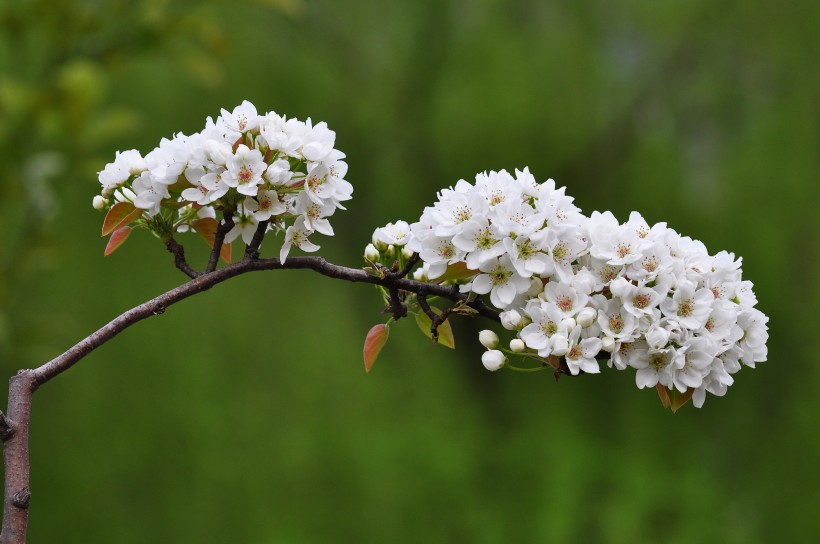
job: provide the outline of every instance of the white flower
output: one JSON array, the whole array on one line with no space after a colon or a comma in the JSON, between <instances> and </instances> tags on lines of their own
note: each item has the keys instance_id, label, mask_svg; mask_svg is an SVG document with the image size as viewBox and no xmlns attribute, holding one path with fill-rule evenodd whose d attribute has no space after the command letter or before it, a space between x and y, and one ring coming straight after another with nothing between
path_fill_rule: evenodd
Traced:
<instances>
[{"instance_id":1,"label":"white flower","mask_svg":"<svg viewBox=\"0 0 820 544\"><path fill-rule=\"evenodd\" d=\"M500 350L490 350L483 353L481 359L483 364L486 369L493 372L499 370L506 364L507 360L506 356Z\"/></svg>"},{"instance_id":2,"label":"white flower","mask_svg":"<svg viewBox=\"0 0 820 544\"><path fill-rule=\"evenodd\" d=\"M554 335L567 336L568 332L567 328L562 322L562 312L553 304L536 300L531 301L527 306L526 311L533 321L522 329L519 335L528 347L539 351L539 356L546 357L552 353L553 346L553 339Z\"/></svg>"},{"instance_id":3,"label":"white flower","mask_svg":"<svg viewBox=\"0 0 820 544\"><path fill-rule=\"evenodd\" d=\"M221 114L227 128L231 130L237 136L241 133L249 132L259 127L259 118L255 106L250 102L245 100L231 112L224 109L221 110Z\"/></svg>"},{"instance_id":4,"label":"white flower","mask_svg":"<svg viewBox=\"0 0 820 544\"><path fill-rule=\"evenodd\" d=\"M556 306L562 313L566 317L572 317L585 307L589 298L587 295L577 292L574 287L565 283L551 281L544 286L544 298Z\"/></svg>"},{"instance_id":5,"label":"white flower","mask_svg":"<svg viewBox=\"0 0 820 544\"><path fill-rule=\"evenodd\" d=\"M671 347L666 349L656 350L648 350L639 354L642 356L634 358L629 361L629 365L637 369L636 378L636 383L639 388L649 387L653 387L659 383L667 388L672 386L672 373L675 368L681 368L683 365L683 357L676 349Z\"/></svg>"},{"instance_id":6,"label":"white flower","mask_svg":"<svg viewBox=\"0 0 820 544\"><path fill-rule=\"evenodd\" d=\"M255 196L258 190L258 186L262 180L262 175L266 171L267 166L263 159L262 153L256 149L251 149L242 144L237 147L236 153L227 157L226 163L227 167L227 174L225 174L225 181L231 187L235 188L239 193L249 196Z\"/></svg>"},{"instance_id":7,"label":"white flower","mask_svg":"<svg viewBox=\"0 0 820 544\"><path fill-rule=\"evenodd\" d=\"M693 330L699 329L704 326L711 312L711 306L715 298L712 292L705 288L697 289L694 283L687 281L679 283L672 297L663 299L660 305L661 310L664 315L678 321L683 327Z\"/></svg>"},{"instance_id":8,"label":"white flower","mask_svg":"<svg viewBox=\"0 0 820 544\"><path fill-rule=\"evenodd\" d=\"M304 218L300 215L295 221L293 225L287 228L285 235L285 241L280 251L280 261L284 263L292 246L296 246L303 251L308 252L314 252L321 248L313 243L307 237L314 232L305 226Z\"/></svg>"},{"instance_id":9,"label":"white flower","mask_svg":"<svg viewBox=\"0 0 820 544\"><path fill-rule=\"evenodd\" d=\"M389 223L383 227L377 228L373 234L373 240L387 245L402 246L406 244L410 236L410 227L408 223L400 220L394 223Z\"/></svg>"},{"instance_id":10,"label":"white flower","mask_svg":"<svg viewBox=\"0 0 820 544\"><path fill-rule=\"evenodd\" d=\"M567 365L572 375L576 375L583 371L587 373L599 373L600 369L595 357L600 351L602 346L601 340L597 337L584 339L579 342L581 331L581 326L576 326L571 332L569 336L569 348L565 356Z\"/></svg>"},{"instance_id":11,"label":"white flower","mask_svg":"<svg viewBox=\"0 0 820 544\"><path fill-rule=\"evenodd\" d=\"M231 230L226 233L225 237L225 241L230 243L240 236L241 236L245 244L250 244L256 231L259 221L242 206L237 214L233 216L234 224Z\"/></svg>"},{"instance_id":12,"label":"white flower","mask_svg":"<svg viewBox=\"0 0 820 544\"><path fill-rule=\"evenodd\" d=\"M480 294L490 293L491 303L498 308L505 308L511 304L516 296L527 291L530 284L529 280L518 275L513 267L509 256L503 255L498 259L491 261L480 269L483 273L478 275L471 284L471 291Z\"/></svg>"}]
</instances>

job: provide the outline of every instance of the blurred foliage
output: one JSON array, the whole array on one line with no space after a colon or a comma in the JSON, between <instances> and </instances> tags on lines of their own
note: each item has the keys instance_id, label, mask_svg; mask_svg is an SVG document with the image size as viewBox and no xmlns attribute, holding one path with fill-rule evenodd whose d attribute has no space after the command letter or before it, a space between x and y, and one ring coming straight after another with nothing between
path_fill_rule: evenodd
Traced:
<instances>
[{"instance_id":1,"label":"blurred foliage","mask_svg":"<svg viewBox=\"0 0 820 544\"><path fill-rule=\"evenodd\" d=\"M183 281L157 240L135 234L126 248L103 260L99 215L90 207L98 172L118 149L149 149L170 132L199 130L205 117L250 98L260 109L328 121L348 159L356 192L347 213L333 217L337 236L323 243L322 255L353 267L374 226L418 215L439 188L483 170L529 166L537 178L555 177L586 211L610 209L621 219L634 209L718 249L738 252L770 322L769 362L740 373L726 398L709 398L703 410L662 411L654 391L638 391L627 372L571 380L483 371L476 334L482 323L455 323L457 352L429 345L412 322L397 322L372 374L362 372L361 345L368 328L384 319L376 292L295 271L238 278L129 330L36 394L32 435L32 541L77 542L499 542L803 542L820 533L820 435L816 422L820 367L815 345L818 263L817 181L820 176L820 79L813 67L820 50L820 3L800 0L778 5L743 2L558 1L350 2L275 0L249 2L17 0L0 4L0 226L0 358L5 375L45 362L122 311ZM204 245L196 239L185 244L195 259L204 259Z\"/></svg>"}]
</instances>

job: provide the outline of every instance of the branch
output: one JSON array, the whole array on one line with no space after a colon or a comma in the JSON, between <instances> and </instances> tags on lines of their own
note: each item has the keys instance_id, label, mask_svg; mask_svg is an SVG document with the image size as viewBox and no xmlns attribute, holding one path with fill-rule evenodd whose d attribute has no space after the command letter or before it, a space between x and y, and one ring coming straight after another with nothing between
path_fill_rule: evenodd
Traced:
<instances>
[{"instance_id":1,"label":"branch","mask_svg":"<svg viewBox=\"0 0 820 544\"><path fill-rule=\"evenodd\" d=\"M165 240L165 244L168 251L174 255L174 260L175 266L190 278L195 278L201 274L193 269L187 262L184 252L184 247L177 242L174 238L170 237Z\"/></svg>"},{"instance_id":2,"label":"branch","mask_svg":"<svg viewBox=\"0 0 820 544\"><path fill-rule=\"evenodd\" d=\"M22 370L10 381L8 416L0 414L0 438L4 440L5 492L2 535L0 533L0 544L25 542L30 497L29 486L29 460L28 437L32 396L39 387L70 368L90 353L132 325L151 316L163 314L168 307L231 278L250 272L289 269L309 269L327 277L357 283L380 285L390 291L393 314L397 319L406 315L407 309L402 300L401 291L416 293L426 314L432 313L425 300L428 295L441 297L470 307L486 317L500 322L498 313L488 308L479 300L469 301L468 294L460 293L458 287L427 283L404 278L412 264L400 272L378 277L361 270L332 264L320 257L310 256L289 258L284 263L275 258L263 259L251 256L217 270L202 274L195 271L185 261L182 247L170 238L165 244L174 255L177 267L193 279L188 282L125 312L54 359L33 370ZM447 316L448 310L431 318L435 329ZM248 247L255 252L259 247L252 242Z\"/></svg>"},{"instance_id":3,"label":"branch","mask_svg":"<svg viewBox=\"0 0 820 544\"><path fill-rule=\"evenodd\" d=\"M234 222L231 213L223 213L223 221L218 226L215 235L214 244L206 269L206 273L212 272L216 269L220 256L226 234L233 228Z\"/></svg>"},{"instance_id":4,"label":"branch","mask_svg":"<svg viewBox=\"0 0 820 544\"><path fill-rule=\"evenodd\" d=\"M250 244L246 245L245 258L248 259L259 259L259 249L268 227L269 222L266 220L259 223Z\"/></svg>"}]
</instances>

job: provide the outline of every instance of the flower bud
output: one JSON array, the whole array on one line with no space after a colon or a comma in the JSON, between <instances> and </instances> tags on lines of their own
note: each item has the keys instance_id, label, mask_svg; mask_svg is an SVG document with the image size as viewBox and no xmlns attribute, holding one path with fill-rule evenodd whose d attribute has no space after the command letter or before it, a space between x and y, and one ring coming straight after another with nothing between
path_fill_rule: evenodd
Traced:
<instances>
[{"instance_id":1,"label":"flower bud","mask_svg":"<svg viewBox=\"0 0 820 544\"><path fill-rule=\"evenodd\" d=\"M568 340L566 337L558 335L554 335L552 339L553 347L550 354L560 357L566 355L569 350L569 345Z\"/></svg>"},{"instance_id":2,"label":"flower bud","mask_svg":"<svg viewBox=\"0 0 820 544\"><path fill-rule=\"evenodd\" d=\"M92 203L93 208L97 210L102 210L105 206L107 201L102 195L98 195L93 198Z\"/></svg>"},{"instance_id":3,"label":"flower bud","mask_svg":"<svg viewBox=\"0 0 820 544\"><path fill-rule=\"evenodd\" d=\"M664 328L653 324L646 333L646 341L652 349L660 349L666 346L669 340L670 332Z\"/></svg>"},{"instance_id":4,"label":"flower bud","mask_svg":"<svg viewBox=\"0 0 820 544\"><path fill-rule=\"evenodd\" d=\"M364 254L365 259L374 262L378 262L380 259L380 253L372 243L367 245L365 249Z\"/></svg>"},{"instance_id":5,"label":"flower bud","mask_svg":"<svg viewBox=\"0 0 820 544\"><path fill-rule=\"evenodd\" d=\"M595 278L593 274L585 268L583 268L574 275L570 284L576 289L576 292L588 295L594 291L595 283Z\"/></svg>"},{"instance_id":6,"label":"flower bud","mask_svg":"<svg viewBox=\"0 0 820 544\"><path fill-rule=\"evenodd\" d=\"M482 354L481 360L485 368L490 371L497 371L505 365L507 361L506 357L500 350L490 350Z\"/></svg>"},{"instance_id":7,"label":"flower bud","mask_svg":"<svg viewBox=\"0 0 820 544\"><path fill-rule=\"evenodd\" d=\"M479 340L482 345L487 348L491 350L495 349L499 343L499 339L498 335L494 332L490 330L482 330L479 334Z\"/></svg>"},{"instance_id":8,"label":"flower bud","mask_svg":"<svg viewBox=\"0 0 820 544\"><path fill-rule=\"evenodd\" d=\"M396 248L392 245L388 245L385 251L385 254L388 259L395 259L396 255Z\"/></svg>"},{"instance_id":9,"label":"flower bud","mask_svg":"<svg viewBox=\"0 0 820 544\"><path fill-rule=\"evenodd\" d=\"M102 196L106 198L110 197L113 193L114 189L110 187L103 187L102 191L101 192Z\"/></svg>"},{"instance_id":10,"label":"flower bud","mask_svg":"<svg viewBox=\"0 0 820 544\"><path fill-rule=\"evenodd\" d=\"M376 236L376 232L374 232L374 234L372 238L372 243L377 250L379 251L383 251L387 250L388 246L388 244ZM377 231L378 233L378 228Z\"/></svg>"},{"instance_id":11,"label":"flower bud","mask_svg":"<svg viewBox=\"0 0 820 544\"><path fill-rule=\"evenodd\" d=\"M594 323L597 317L597 312L594 308L590 307L584 307L579 313L576 320L579 325L583 328L587 328Z\"/></svg>"},{"instance_id":12,"label":"flower bud","mask_svg":"<svg viewBox=\"0 0 820 544\"><path fill-rule=\"evenodd\" d=\"M402 247L402 256L406 259L410 259L412 256L414 252L406 246Z\"/></svg>"},{"instance_id":13,"label":"flower bud","mask_svg":"<svg viewBox=\"0 0 820 544\"><path fill-rule=\"evenodd\" d=\"M514 310L508 310L510 311L501 312L499 316L503 327L508 330L514 330L518 328L522 321L522 318L518 311Z\"/></svg>"},{"instance_id":14,"label":"flower bud","mask_svg":"<svg viewBox=\"0 0 820 544\"><path fill-rule=\"evenodd\" d=\"M602 350L606 352L611 353L615 350L616 343L613 337L605 336L601 339L602 343Z\"/></svg>"},{"instance_id":15,"label":"flower bud","mask_svg":"<svg viewBox=\"0 0 820 544\"><path fill-rule=\"evenodd\" d=\"M567 317L567 318L562 319L561 324L566 327L567 331L571 331L576 327L577 323L575 319L571 317Z\"/></svg>"},{"instance_id":16,"label":"flower bud","mask_svg":"<svg viewBox=\"0 0 820 544\"><path fill-rule=\"evenodd\" d=\"M514 353L518 353L523 352L526 348L525 344L520 338L515 338L510 341L510 350L514 352Z\"/></svg>"},{"instance_id":17,"label":"flower bud","mask_svg":"<svg viewBox=\"0 0 820 544\"><path fill-rule=\"evenodd\" d=\"M528 297L534 297L538 295L543 292L543 284L540 278L536 277L531 279L530 287L526 293Z\"/></svg>"}]
</instances>

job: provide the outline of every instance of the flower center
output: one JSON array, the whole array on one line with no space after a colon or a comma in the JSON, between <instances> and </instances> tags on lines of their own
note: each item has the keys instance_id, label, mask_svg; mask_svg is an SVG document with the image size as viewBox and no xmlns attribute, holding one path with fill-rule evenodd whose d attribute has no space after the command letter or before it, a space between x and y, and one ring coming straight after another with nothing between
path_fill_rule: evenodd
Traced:
<instances>
[{"instance_id":1,"label":"flower center","mask_svg":"<svg viewBox=\"0 0 820 544\"><path fill-rule=\"evenodd\" d=\"M631 245L623 243L619 243L616 247L617 254L622 258L626 257L627 255L631 254Z\"/></svg>"},{"instance_id":2,"label":"flower center","mask_svg":"<svg viewBox=\"0 0 820 544\"><path fill-rule=\"evenodd\" d=\"M561 296L556 300L556 304L562 311L566 312L572 310L573 306L573 302L570 296Z\"/></svg>"},{"instance_id":3,"label":"flower center","mask_svg":"<svg viewBox=\"0 0 820 544\"><path fill-rule=\"evenodd\" d=\"M663 369L666 365L666 360L665 356L661 353L656 353L651 355L649 365L657 371Z\"/></svg>"},{"instance_id":4,"label":"flower center","mask_svg":"<svg viewBox=\"0 0 820 544\"><path fill-rule=\"evenodd\" d=\"M253 170L247 167L247 165L243 165L240 169L238 175L239 180L243 183L247 183L252 179L253 175Z\"/></svg>"},{"instance_id":5,"label":"flower center","mask_svg":"<svg viewBox=\"0 0 820 544\"><path fill-rule=\"evenodd\" d=\"M633 304L636 308L640 309L644 309L650 304L651 300L651 296L648 294L637 294L633 299Z\"/></svg>"},{"instance_id":6,"label":"flower center","mask_svg":"<svg viewBox=\"0 0 820 544\"><path fill-rule=\"evenodd\" d=\"M678 309L677 315L681 317L689 317L693 313L694 309L694 302L690 299L680 302Z\"/></svg>"},{"instance_id":7,"label":"flower center","mask_svg":"<svg viewBox=\"0 0 820 544\"><path fill-rule=\"evenodd\" d=\"M612 331L619 334L622 330L624 325L622 318L620 314L616 314L609 318L609 326Z\"/></svg>"}]
</instances>

